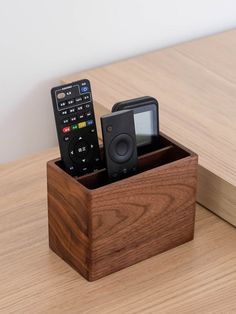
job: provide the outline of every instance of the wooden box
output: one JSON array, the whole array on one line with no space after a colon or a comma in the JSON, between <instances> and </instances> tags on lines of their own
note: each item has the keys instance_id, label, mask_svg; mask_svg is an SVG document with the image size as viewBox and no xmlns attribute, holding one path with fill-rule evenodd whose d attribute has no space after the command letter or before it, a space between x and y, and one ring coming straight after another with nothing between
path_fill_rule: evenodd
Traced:
<instances>
[{"instance_id":1,"label":"wooden box","mask_svg":"<svg viewBox=\"0 0 236 314\"><path fill-rule=\"evenodd\" d=\"M88 280L92 281L114 272L157 254L177 246L193 239L195 210L197 175L197 155L166 136L162 134L159 147L155 151L139 157L139 172L134 176L112 183L108 183L105 169L84 176L77 179L70 176L63 170L59 159L49 161L47 165L48 195L49 244L51 249Z\"/></svg>"}]
</instances>

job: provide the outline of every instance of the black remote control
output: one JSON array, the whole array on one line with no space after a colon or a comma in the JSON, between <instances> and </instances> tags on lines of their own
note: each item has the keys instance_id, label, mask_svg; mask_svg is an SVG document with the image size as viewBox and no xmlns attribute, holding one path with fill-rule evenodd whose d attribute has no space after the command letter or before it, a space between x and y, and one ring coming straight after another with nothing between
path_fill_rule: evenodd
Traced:
<instances>
[{"instance_id":1,"label":"black remote control","mask_svg":"<svg viewBox=\"0 0 236 314\"><path fill-rule=\"evenodd\" d=\"M57 130L58 138L60 149L61 157L66 171L73 176L78 176L89 173L101 168L101 162L95 118L93 106L92 96L90 82L86 79L52 88L51 93Z\"/></svg>"},{"instance_id":2,"label":"black remote control","mask_svg":"<svg viewBox=\"0 0 236 314\"><path fill-rule=\"evenodd\" d=\"M110 181L118 180L136 173L138 160L137 157L137 150L135 130L134 119L134 115L132 110L122 110L101 117L101 121L103 137L104 149L105 156L107 168L108 177Z\"/></svg>"}]
</instances>

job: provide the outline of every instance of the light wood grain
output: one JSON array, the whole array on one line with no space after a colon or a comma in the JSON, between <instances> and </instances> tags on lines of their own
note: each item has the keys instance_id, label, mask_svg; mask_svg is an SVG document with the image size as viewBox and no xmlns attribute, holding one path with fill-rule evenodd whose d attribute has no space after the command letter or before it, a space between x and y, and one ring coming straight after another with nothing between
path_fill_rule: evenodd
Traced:
<instances>
[{"instance_id":1,"label":"light wood grain","mask_svg":"<svg viewBox=\"0 0 236 314\"><path fill-rule=\"evenodd\" d=\"M92 81L94 99L110 111L113 104L119 101L145 95L155 96L160 102L160 122L162 131L196 152L199 156L199 160L202 170L199 174L208 178L209 190L207 195L201 186L198 190L203 191L204 195L199 194L198 201L207 206L213 211L217 209L216 213L236 226L236 108L235 104L236 96L236 81L235 76L236 56L236 29L224 33L148 54L67 77L62 81L67 82L86 77ZM221 213L221 201L214 208L210 200L215 198L215 202L220 199L225 205L224 213ZM228 189L229 183L233 189Z\"/></svg>"},{"instance_id":2,"label":"light wood grain","mask_svg":"<svg viewBox=\"0 0 236 314\"><path fill-rule=\"evenodd\" d=\"M183 45L176 46L175 49L194 61L196 61L209 70L230 82L236 85L236 60L235 56L236 38L236 34L235 30L231 30L226 32L203 38L199 41L192 41Z\"/></svg>"},{"instance_id":3,"label":"light wood grain","mask_svg":"<svg viewBox=\"0 0 236 314\"><path fill-rule=\"evenodd\" d=\"M219 313L234 314L236 310L236 233L234 228L200 206L197 207L195 239L188 243L149 259L92 283L88 282L52 252L48 246L47 214L46 203L46 161L58 157L58 149L52 149L46 152L21 161L1 166L0 175L0 273L0 313L78 313L82 314L131 313Z\"/></svg>"}]
</instances>

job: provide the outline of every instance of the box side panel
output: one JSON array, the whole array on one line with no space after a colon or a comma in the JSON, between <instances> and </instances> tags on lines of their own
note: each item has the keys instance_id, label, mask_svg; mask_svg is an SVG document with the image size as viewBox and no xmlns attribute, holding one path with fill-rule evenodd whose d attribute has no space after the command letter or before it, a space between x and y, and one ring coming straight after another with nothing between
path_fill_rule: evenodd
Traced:
<instances>
[{"instance_id":1,"label":"box side panel","mask_svg":"<svg viewBox=\"0 0 236 314\"><path fill-rule=\"evenodd\" d=\"M88 220L90 201L89 195L83 188L81 189L76 181L68 175L66 174L52 162L49 162L47 168L48 207L49 240L49 245L52 250L85 277L88 278L89 266L89 257Z\"/></svg>"},{"instance_id":2,"label":"box side panel","mask_svg":"<svg viewBox=\"0 0 236 314\"><path fill-rule=\"evenodd\" d=\"M193 239L195 211L197 172L197 156L192 156L177 161L159 168L155 168L109 186L98 193L94 192L91 204L92 217L91 222L91 265L90 280L94 280L135 263L188 241Z\"/></svg>"}]
</instances>

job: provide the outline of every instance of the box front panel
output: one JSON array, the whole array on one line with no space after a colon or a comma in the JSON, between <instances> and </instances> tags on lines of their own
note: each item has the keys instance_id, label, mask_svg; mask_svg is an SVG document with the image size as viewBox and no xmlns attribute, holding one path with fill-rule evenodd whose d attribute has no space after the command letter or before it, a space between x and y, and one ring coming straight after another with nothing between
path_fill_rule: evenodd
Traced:
<instances>
[{"instance_id":1,"label":"box front panel","mask_svg":"<svg viewBox=\"0 0 236 314\"><path fill-rule=\"evenodd\" d=\"M196 191L196 175L197 157L189 157L161 167L153 169L95 191L94 190L91 207L91 278L96 279L110 273L130 265L183 243L193 238Z\"/></svg>"}]
</instances>

